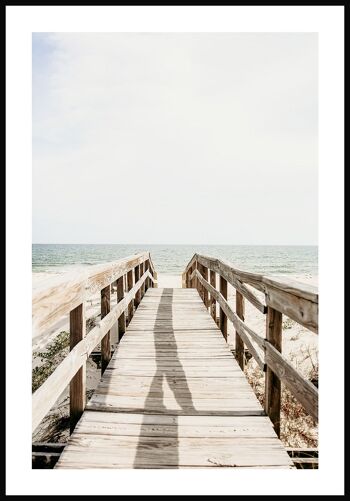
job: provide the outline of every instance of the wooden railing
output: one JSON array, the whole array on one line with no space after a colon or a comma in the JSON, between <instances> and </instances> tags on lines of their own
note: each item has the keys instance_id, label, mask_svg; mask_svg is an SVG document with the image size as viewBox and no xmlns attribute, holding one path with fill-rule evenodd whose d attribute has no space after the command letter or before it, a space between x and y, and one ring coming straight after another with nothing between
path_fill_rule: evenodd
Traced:
<instances>
[{"instance_id":1,"label":"wooden railing","mask_svg":"<svg viewBox=\"0 0 350 501\"><path fill-rule=\"evenodd\" d=\"M110 330L118 321L119 340L125 332L127 315L129 322L148 287L157 286L157 276L149 252L128 257L115 262L91 267L84 273L66 275L44 284L34 292L32 302L33 328L33 348L40 346L48 330L54 326L62 317L69 315L70 352L48 378L36 391L32 397L32 430L34 431L68 385L70 385L70 426L72 432L85 407L86 397L86 361L98 343L101 343L101 369L103 373L111 358L111 347ZM85 302L99 291L101 299L101 320L86 336ZM111 288L117 295L117 305L111 309Z\"/></svg>"},{"instance_id":2,"label":"wooden railing","mask_svg":"<svg viewBox=\"0 0 350 501\"><path fill-rule=\"evenodd\" d=\"M195 254L187 266L182 276L183 287L196 287L204 303L216 322L216 302L219 306L219 326L227 342L227 318L231 321L235 329L235 355L240 367L244 369L245 358L244 354L245 346L265 373L265 411L273 423L276 433L280 435L281 381L314 419L318 420L318 389L308 380L300 374L282 354L282 314L287 316L315 333L318 333L318 293L315 287L290 280L269 277L236 269L232 264L224 260ZM250 328L244 321L245 311L245 298L266 317L266 335L263 337ZM232 309L227 300L227 283L232 285L236 291L236 312ZM256 289L264 294L265 300L260 299L252 289ZM219 276L219 284L216 283Z\"/></svg>"}]
</instances>

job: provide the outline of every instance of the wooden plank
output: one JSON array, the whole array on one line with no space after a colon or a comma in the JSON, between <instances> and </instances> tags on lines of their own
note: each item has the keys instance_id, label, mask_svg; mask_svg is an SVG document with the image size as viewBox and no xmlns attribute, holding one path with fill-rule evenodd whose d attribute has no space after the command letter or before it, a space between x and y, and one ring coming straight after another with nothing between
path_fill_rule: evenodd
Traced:
<instances>
[{"instance_id":1,"label":"wooden plank","mask_svg":"<svg viewBox=\"0 0 350 501\"><path fill-rule=\"evenodd\" d=\"M210 312L212 317L216 322L216 302L215 298L211 293L210 296ZM216 287L216 274L214 271L210 270L210 283L215 290Z\"/></svg>"},{"instance_id":2,"label":"wooden plank","mask_svg":"<svg viewBox=\"0 0 350 501\"><path fill-rule=\"evenodd\" d=\"M151 288L147 292L116 351L75 430L55 468L195 468L200 467L293 468L293 464L277 437L269 420L211 316L207 312L196 291L189 294L189 289L158 289L157 293ZM205 318L209 319L207 331L198 327ZM224 309L228 308L227 300L221 298ZM187 309L187 299L196 301ZM185 328L174 330L174 323ZM202 277L202 288L208 282ZM137 330L130 330L134 323Z\"/></svg>"},{"instance_id":3,"label":"wooden plank","mask_svg":"<svg viewBox=\"0 0 350 501\"><path fill-rule=\"evenodd\" d=\"M146 271L150 270L149 269L149 260L146 260L144 264L145 270ZM149 282L147 279L145 282L145 292L147 291L150 286Z\"/></svg>"},{"instance_id":4,"label":"wooden plank","mask_svg":"<svg viewBox=\"0 0 350 501\"><path fill-rule=\"evenodd\" d=\"M279 311L315 333L318 333L318 303L309 300L271 286L267 284L266 297L267 305Z\"/></svg>"},{"instance_id":5,"label":"wooden plank","mask_svg":"<svg viewBox=\"0 0 350 501\"><path fill-rule=\"evenodd\" d=\"M273 288L278 289L291 294L298 297L306 299L310 301L318 304L318 289L313 285L302 282L297 281L285 276L281 277L268 277L264 276L261 281L266 285L271 285Z\"/></svg>"},{"instance_id":6,"label":"wooden plank","mask_svg":"<svg viewBox=\"0 0 350 501\"><path fill-rule=\"evenodd\" d=\"M125 312L123 311L120 315L118 321L118 341L120 342L126 330L126 321ZM123 276L117 279L117 302L121 302L123 300L124 296L124 280Z\"/></svg>"},{"instance_id":7,"label":"wooden plank","mask_svg":"<svg viewBox=\"0 0 350 501\"><path fill-rule=\"evenodd\" d=\"M236 358L241 369L244 370L245 363L244 342L236 329L235 342L235 352ZM244 302L244 298L240 292L236 290L236 313L239 318L244 322L245 307Z\"/></svg>"},{"instance_id":8,"label":"wooden plank","mask_svg":"<svg viewBox=\"0 0 350 501\"><path fill-rule=\"evenodd\" d=\"M209 307L209 297L208 292L206 288L203 288L203 301L206 308L207 310ZM202 268L202 274L204 279L208 281L208 268L204 266Z\"/></svg>"},{"instance_id":9,"label":"wooden plank","mask_svg":"<svg viewBox=\"0 0 350 501\"><path fill-rule=\"evenodd\" d=\"M134 299L132 298L129 303L128 308L128 318L127 322L130 323L134 313ZM133 270L130 270L127 274L127 291L129 292L133 287Z\"/></svg>"},{"instance_id":10,"label":"wooden plank","mask_svg":"<svg viewBox=\"0 0 350 501\"><path fill-rule=\"evenodd\" d=\"M284 384L312 417L316 422L318 419L318 389L309 381L302 376L291 364L285 357L278 352L278 350L268 343L266 343L266 362L271 371L276 375L275 377L281 380Z\"/></svg>"},{"instance_id":11,"label":"wooden plank","mask_svg":"<svg viewBox=\"0 0 350 501\"><path fill-rule=\"evenodd\" d=\"M35 392L32 397L32 430L33 432L50 409L72 379L79 370L84 367L86 361L90 354L106 333L110 330L126 307L136 291L146 279L147 275L144 275L129 293L125 296L123 300L116 305L106 317L105 317L79 342L75 346L61 363L49 377Z\"/></svg>"},{"instance_id":12,"label":"wooden plank","mask_svg":"<svg viewBox=\"0 0 350 501\"><path fill-rule=\"evenodd\" d=\"M140 277L142 277L144 275L145 269L144 263L140 263ZM143 299L145 292L145 285L143 284L140 290L140 294L141 300Z\"/></svg>"},{"instance_id":13,"label":"wooden plank","mask_svg":"<svg viewBox=\"0 0 350 501\"><path fill-rule=\"evenodd\" d=\"M59 320L80 304L84 302L103 288L112 283L139 264L149 257L149 253L141 253L118 261L100 265L95 265L87 268L82 272L65 273L64 275L43 281L40 285L34 288L32 300L33 349L37 349L45 339L46 332Z\"/></svg>"},{"instance_id":14,"label":"wooden plank","mask_svg":"<svg viewBox=\"0 0 350 501\"><path fill-rule=\"evenodd\" d=\"M140 303L141 299L141 292L139 289L135 295L134 306L135 304L135 309L137 309ZM137 283L140 277L140 266L136 266L134 270L135 278L135 283Z\"/></svg>"},{"instance_id":15,"label":"wooden plank","mask_svg":"<svg viewBox=\"0 0 350 501\"><path fill-rule=\"evenodd\" d=\"M194 254L193 256L187 265L184 271L186 272L188 271L191 266L193 270L194 268L195 270L195 263L197 258L197 254Z\"/></svg>"},{"instance_id":16,"label":"wooden plank","mask_svg":"<svg viewBox=\"0 0 350 501\"><path fill-rule=\"evenodd\" d=\"M271 362L269 365L268 356L266 360L267 366L265 381L265 411L270 418L274 426L277 436L280 436L280 419L281 397L281 384L278 375L271 368ZM280 352L282 348L282 313L279 312L268 306L266 321L266 338L270 345L274 347L276 351Z\"/></svg>"},{"instance_id":17,"label":"wooden plank","mask_svg":"<svg viewBox=\"0 0 350 501\"><path fill-rule=\"evenodd\" d=\"M80 418L84 410L86 401L86 365L85 361L80 366L75 375L70 382L70 397L69 401L70 409L70 433L74 430L76 424ZM72 351L80 341L84 339L86 331L85 310L85 305L81 304L70 312L70 350ZM67 380L65 387L69 382Z\"/></svg>"},{"instance_id":18,"label":"wooden plank","mask_svg":"<svg viewBox=\"0 0 350 501\"><path fill-rule=\"evenodd\" d=\"M220 320L219 322L220 326L220 330L222 331L225 341L227 341L227 317L223 309L220 306L220 311L219 316ZM219 282L220 280L220 293L222 297L226 300L227 300L227 282L220 274Z\"/></svg>"},{"instance_id":19,"label":"wooden plank","mask_svg":"<svg viewBox=\"0 0 350 501\"><path fill-rule=\"evenodd\" d=\"M111 358L111 346L110 331L108 331L106 335L102 338L101 343L101 374L103 374ZM110 312L110 287L109 285L101 290L101 320Z\"/></svg>"},{"instance_id":20,"label":"wooden plank","mask_svg":"<svg viewBox=\"0 0 350 501\"><path fill-rule=\"evenodd\" d=\"M117 436L85 435L83 433L71 438L69 446L65 448L55 468L122 468L197 467L251 467L258 466L291 468L293 464L280 443L276 438L240 437L213 438L193 437L179 437Z\"/></svg>"}]
</instances>

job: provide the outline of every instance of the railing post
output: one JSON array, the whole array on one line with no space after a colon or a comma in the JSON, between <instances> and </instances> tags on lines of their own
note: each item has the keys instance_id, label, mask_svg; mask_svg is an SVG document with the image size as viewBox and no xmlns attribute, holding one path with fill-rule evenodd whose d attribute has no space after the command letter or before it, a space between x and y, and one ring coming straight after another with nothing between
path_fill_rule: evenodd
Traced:
<instances>
[{"instance_id":1,"label":"railing post","mask_svg":"<svg viewBox=\"0 0 350 501\"><path fill-rule=\"evenodd\" d=\"M85 362L72 379L70 383L70 432L72 433L85 408L86 398L86 364ZM70 312L70 351L84 338L86 330L85 311L85 305L83 303Z\"/></svg>"},{"instance_id":2,"label":"railing post","mask_svg":"<svg viewBox=\"0 0 350 501\"><path fill-rule=\"evenodd\" d=\"M141 298L141 293L140 289L136 292L135 297L135 308L136 310L139 304L140 304ZM135 284L139 281L140 277L140 265L139 265L135 267Z\"/></svg>"},{"instance_id":3,"label":"railing post","mask_svg":"<svg viewBox=\"0 0 350 501\"><path fill-rule=\"evenodd\" d=\"M106 335L102 338L101 343L101 374L103 374L111 358L111 346L110 331L108 331ZM110 312L110 297L111 289L110 285L109 285L101 290L101 320Z\"/></svg>"},{"instance_id":4,"label":"railing post","mask_svg":"<svg viewBox=\"0 0 350 501\"><path fill-rule=\"evenodd\" d=\"M281 384L280 380L274 372L267 366L265 380L265 411L272 421L277 436L280 436L280 418L281 396ZM282 313L268 306L266 318L266 338L274 347L274 348L280 352L282 351Z\"/></svg>"},{"instance_id":5,"label":"railing post","mask_svg":"<svg viewBox=\"0 0 350 501\"><path fill-rule=\"evenodd\" d=\"M245 363L244 348L244 343L237 331L236 330L235 339L235 352L237 361L242 370L244 370ZM244 322L245 308L245 304L243 295L236 289L236 312L238 317Z\"/></svg>"},{"instance_id":6,"label":"railing post","mask_svg":"<svg viewBox=\"0 0 350 501\"><path fill-rule=\"evenodd\" d=\"M206 308L208 309L209 307L209 294L207 289L203 286L203 300ZM203 277L207 282L208 280L208 268L204 266L202 266L202 273Z\"/></svg>"},{"instance_id":7,"label":"railing post","mask_svg":"<svg viewBox=\"0 0 350 501\"><path fill-rule=\"evenodd\" d=\"M223 310L222 310L220 306L220 315L219 326L221 331L222 331L225 341L227 341L227 317ZM227 281L220 274L220 292L223 297L227 300Z\"/></svg>"},{"instance_id":8,"label":"railing post","mask_svg":"<svg viewBox=\"0 0 350 501\"><path fill-rule=\"evenodd\" d=\"M211 315L215 322L216 322L216 302L215 298L211 295L210 296L210 311ZM210 283L216 290L216 274L214 271L210 270Z\"/></svg>"},{"instance_id":9,"label":"railing post","mask_svg":"<svg viewBox=\"0 0 350 501\"><path fill-rule=\"evenodd\" d=\"M190 288L196 288L195 281L195 277L192 277L192 279L190 279ZM196 268L196 263L194 262L191 267L190 272L190 277L195 270Z\"/></svg>"},{"instance_id":10,"label":"railing post","mask_svg":"<svg viewBox=\"0 0 350 501\"><path fill-rule=\"evenodd\" d=\"M118 341L120 341L126 330L126 323L125 312L123 312L120 316L118 320ZM124 297L124 277L122 276L117 279L117 302L120 302Z\"/></svg>"},{"instance_id":11,"label":"railing post","mask_svg":"<svg viewBox=\"0 0 350 501\"><path fill-rule=\"evenodd\" d=\"M129 292L133 287L133 270L131 270L127 272L127 292ZM134 310L134 301L132 298L128 306L128 326L133 316Z\"/></svg>"},{"instance_id":12,"label":"railing post","mask_svg":"<svg viewBox=\"0 0 350 501\"><path fill-rule=\"evenodd\" d=\"M145 293L149 287L149 281L150 281L148 277L145 281ZM148 269L149 270L149 262L148 258L145 262L145 273Z\"/></svg>"},{"instance_id":13,"label":"railing post","mask_svg":"<svg viewBox=\"0 0 350 501\"><path fill-rule=\"evenodd\" d=\"M141 301L143 297L145 292L145 284L143 283L140 289L140 295ZM142 277L144 273L144 262L140 263L140 277Z\"/></svg>"},{"instance_id":14,"label":"railing post","mask_svg":"<svg viewBox=\"0 0 350 501\"><path fill-rule=\"evenodd\" d=\"M198 292L202 300L203 302L204 300L203 287L199 280L197 278L197 286ZM202 265L197 261L197 269L201 276L202 275L203 275L202 271L203 269Z\"/></svg>"}]
</instances>

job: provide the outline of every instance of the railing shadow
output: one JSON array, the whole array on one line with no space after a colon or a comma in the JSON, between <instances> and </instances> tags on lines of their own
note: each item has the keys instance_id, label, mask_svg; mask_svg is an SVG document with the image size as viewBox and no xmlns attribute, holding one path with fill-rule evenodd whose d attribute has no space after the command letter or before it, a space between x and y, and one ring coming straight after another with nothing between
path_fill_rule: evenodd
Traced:
<instances>
[{"instance_id":1,"label":"railing shadow","mask_svg":"<svg viewBox=\"0 0 350 501\"><path fill-rule=\"evenodd\" d=\"M179 460L178 414L186 414L192 415L197 413L194 407L191 394L183 367L178 357L177 346L173 323L173 289L165 288L160 299L154 330L154 337L156 372L153 377L145 403L143 420L140 431L140 436L134 462L134 468L145 468L148 464L157 464L169 468L178 468ZM180 409L172 410L166 407L164 400L163 385L164 381L168 384ZM166 357L164 349L165 344L167 352ZM164 417L155 418L155 415Z\"/></svg>"}]
</instances>

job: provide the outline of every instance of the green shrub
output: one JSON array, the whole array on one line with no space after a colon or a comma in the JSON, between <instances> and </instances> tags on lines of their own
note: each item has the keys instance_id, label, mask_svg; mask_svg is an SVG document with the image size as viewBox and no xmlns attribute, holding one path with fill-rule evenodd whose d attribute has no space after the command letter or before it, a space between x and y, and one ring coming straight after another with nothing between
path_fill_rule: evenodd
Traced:
<instances>
[{"instance_id":1,"label":"green shrub","mask_svg":"<svg viewBox=\"0 0 350 501\"><path fill-rule=\"evenodd\" d=\"M36 391L52 373L64 357L69 347L70 337L69 332L63 331L62 330L52 342L48 344L46 351L33 353L33 358L40 358L41 365L34 368L32 372L32 392Z\"/></svg>"}]
</instances>

